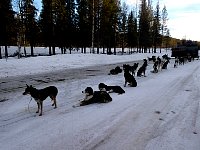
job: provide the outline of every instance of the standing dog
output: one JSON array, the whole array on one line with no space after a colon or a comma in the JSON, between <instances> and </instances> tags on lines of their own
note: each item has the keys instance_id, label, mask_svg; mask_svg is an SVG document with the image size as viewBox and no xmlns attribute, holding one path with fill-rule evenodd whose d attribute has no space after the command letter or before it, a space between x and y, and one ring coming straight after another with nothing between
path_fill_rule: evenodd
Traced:
<instances>
[{"instance_id":1,"label":"standing dog","mask_svg":"<svg viewBox=\"0 0 200 150\"><path fill-rule=\"evenodd\" d=\"M81 92L84 93L85 93L85 97L83 101L81 101L80 106L88 105L94 103L107 103L112 101L112 99L109 94L105 91L92 91L94 90L90 87L88 87L83 91Z\"/></svg>"},{"instance_id":2,"label":"standing dog","mask_svg":"<svg viewBox=\"0 0 200 150\"><path fill-rule=\"evenodd\" d=\"M129 83L131 87L136 87L137 85L137 83L133 75L131 75L129 71L130 71L129 66L127 65L123 65L124 72L124 76L125 82L124 87L126 87L126 84Z\"/></svg>"},{"instance_id":3,"label":"standing dog","mask_svg":"<svg viewBox=\"0 0 200 150\"><path fill-rule=\"evenodd\" d=\"M24 93L22 94L25 95L30 94L32 98L33 97L37 103L38 109L36 112L37 113L39 113L39 109L40 111L39 117L40 116L42 116L43 108L43 102L48 96L52 99L53 103L52 106L56 106L53 108L57 108L56 100L57 92L58 94L58 89L54 86L50 86L43 89L37 89L33 87L31 86L33 85L28 86L27 84L27 86Z\"/></svg>"},{"instance_id":4,"label":"standing dog","mask_svg":"<svg viewBox=\"0 0 200 150\"><path fill-rule=\"evenodd\" d=\"M122 94L126 92L119 86L109 86L103 83L100 83L98 86L100 91L104 91L113 92L120 94Z\"/></svg>"}]
</instances>

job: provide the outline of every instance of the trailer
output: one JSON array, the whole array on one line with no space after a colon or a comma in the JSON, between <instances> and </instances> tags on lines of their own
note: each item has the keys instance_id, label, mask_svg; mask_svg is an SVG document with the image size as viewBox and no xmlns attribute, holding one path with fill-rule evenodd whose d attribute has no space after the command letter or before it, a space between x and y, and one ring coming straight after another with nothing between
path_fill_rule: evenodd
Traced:
<instances>
[{"instance_id":1,"label":"trailer","mask_svg":"<svg viewBox=\"0 0 200 150\"><path fill-rule=\"evenodd\" d=\"M189 41L187 41L183 44L179 45L176 47L171 49L172 51L172 55L170 56L175 57L187 57L189 56L193 58L199 58L198 52L199 48L199 45L198 47L197 42Z\"/></svg>"}]
</instances>

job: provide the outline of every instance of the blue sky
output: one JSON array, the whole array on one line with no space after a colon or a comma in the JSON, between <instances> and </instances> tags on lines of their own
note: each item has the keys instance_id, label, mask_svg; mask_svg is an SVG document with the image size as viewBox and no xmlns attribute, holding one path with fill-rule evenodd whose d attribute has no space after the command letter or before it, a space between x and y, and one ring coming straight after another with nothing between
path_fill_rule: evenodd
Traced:
<instances>
[{"instance_id":1,"label":"blue sky","mask_svg":"<svg viewBox=\"0 0 200 150\"><path fill-rule=\"evenodd\" d=\"M167 9L169 21L168 19L168 27L170 30L170 32L171 36L177 38L182 39L184 38L192 40L200 41L200 0L160 0L160 7L161 11L164 5L165 5ZM137 1L139 2L140 0L123 0L130 6L135 6L136 2ZM153 0L154 3L157 3L157 0Z\"/></svg>"},{"instance_id":2,"label":"blue sky","mask_svg":"<svg viewBox=\"0 0 200 150\"><path fill-rule=\"evenodd\" d=\"M165 5L167 9L169 19L167 25L168 23L168 28L170 29L170 33L172 37L181 39L184 38L192 40L195 40L200 41L200 0L160 0L160 7L161 11L164 5ZM137 1L140 2L140 0L123 0L121 1L125 1L128 6L136 7L135 6ZM38 8L42 6L40 6L41 0L35 0L36 7ZM157 3L157 0L151 0L155 3Z\"/></svg>"}]
</instances>

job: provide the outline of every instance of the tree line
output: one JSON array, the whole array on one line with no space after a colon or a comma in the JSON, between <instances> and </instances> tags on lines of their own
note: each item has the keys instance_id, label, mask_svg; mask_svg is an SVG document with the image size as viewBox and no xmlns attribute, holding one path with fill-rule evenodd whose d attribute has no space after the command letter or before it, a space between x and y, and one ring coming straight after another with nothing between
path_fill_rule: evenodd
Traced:
<instances>
[{"instance_id":1,"label":"tree line","mask_svg":"<svg viewBox=\"0 0 200 150\"><path fill-rule=\"evenodd\" d=\"M8 57L8 46L12 46L17 45L20 52L24 46L24 52L26 56L25 46L31 46L31 56L34 56L34 47L39 46L44 46L49 48L49 55L55 55L55 47L59 47L62 53L66 53L67 49L71 50L75 48L80 48L82 53L86 53L86 48L91 47L91 53L100 53L99 49L103 47L103 53L112 54L116 54L116 48L122 48L122 54L125 48L129 48L131 54L135 48L137 52L156 52L156 48L170 47L172 43L169 30L167 27L168 15L167 10L165 6L161 9L158 1L154 9L150 0L141 0L139 5L137 5L129 11L126 3L121 4L121 0L42 0L42 6L41 11L37 10L33 0L0 0L0 58L2 58L1 47L5 46L5 57ZM96 52L94 49L95 46Z\"/></svg>"}]
</instances>

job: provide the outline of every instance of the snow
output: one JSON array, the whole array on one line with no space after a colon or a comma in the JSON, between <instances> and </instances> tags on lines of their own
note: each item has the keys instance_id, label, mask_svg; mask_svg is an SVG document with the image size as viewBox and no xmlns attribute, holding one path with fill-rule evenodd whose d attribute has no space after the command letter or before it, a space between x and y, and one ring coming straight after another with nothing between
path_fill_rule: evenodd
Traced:
<instances>
[{"instance_id":1,"label":"snow","mask_svg":"<svg viewBox=\"0 0 200 150\"><path fill-rule=\"evenodd\" d=\"M40 56L39 59L34 57L29 58L15 59L17 58L12 59L8 59L7 62L5 59L1 61L0 70L1 70L0 75L0 77L4 77L17 76L22 74L23 72L23 75L27 75L46 72L57 71L64 69L77 68L88 66L99 65L104 64L108 64L120 62L125 62L135 60L140 60L147 57L148 56L150 57L155 54L153 54L149 55L148 53L142 54L142 53L130 55L125 54L125 55L103 55L96 54L92 55L87 53L87 54L74 53L73 55L65 54L64 55L60 54L53 56ZM156 56L163 56L160 54L156 54Z\"/></svg>"},{"instance_id":2,"label":"snow","mask_svg":"<svg viewBox=\"0 0 200 150\"><path fill-rule=\"evenodd\" d=\"M200 150L200 113L199 109L200 85L200 61L196 60L177 67L173 68L174 59L171 59L167 70L162 70L155 74L150 72L153 69L151 61L147 68L147 73L146 77L135 77L138 83L138 87L123 87L124 83L123 73L114 76L105 74L106 75L91 76L87 78L79 79L65 80L61 82L49 83L58 87L59 91L57 99L58 101L58 109L53 109L49 98L44 101L44 112L42 117L35 114L37 107L34 100L30 101L31 97L22 95L24 88L9 93L8 100L0 103L0 150L33 150L37 149L50 150ZM63 69L80 68L87 66L92 66L139 60L156 55L162 56L165 52L161 53L151 54L150 53L144 54L121 55L75 54L70 54L50 56L45 56L18 59L14 58L10 58L6 61L5 59L0 60L0 90L3 79L10 78L16 78L19 76L35 74L39 77L41 73L45 73L58 72ZM118 85L122 87L126 93L121 95L114 93L110 93L113 101L106 104L95 104L74 108L72 106L85 96L81 92L85 87L90 86L96 91L100 82L103 82L110 85ZM37 86L37 88L43 88L47 84Z\"/></svg>"}]
</instances>

